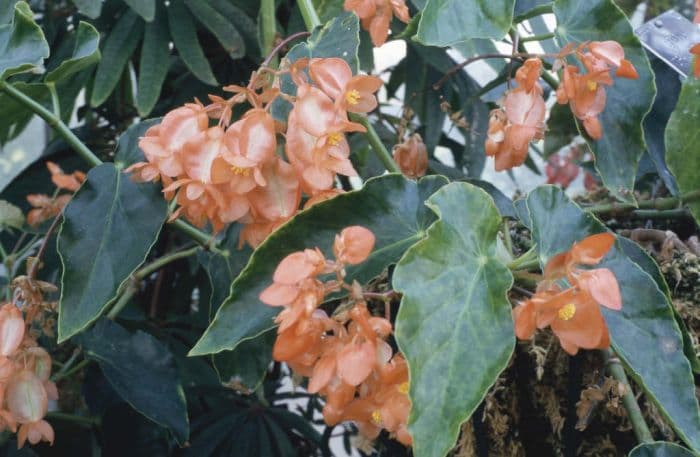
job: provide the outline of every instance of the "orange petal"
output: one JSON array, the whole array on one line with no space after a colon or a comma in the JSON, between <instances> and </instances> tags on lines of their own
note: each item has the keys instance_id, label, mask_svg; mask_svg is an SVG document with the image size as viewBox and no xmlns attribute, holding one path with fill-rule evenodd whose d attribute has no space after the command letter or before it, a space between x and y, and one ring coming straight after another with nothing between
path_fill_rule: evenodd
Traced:
<instances>
[{"instance_id":1,"label":"orange petal","mask_svg":"<svg viewBox=\"0 0 700 457\"><path fill-rule=\"evenodd\" d=\"M335 100L339 99L342 95L347 85L352 78L352 70L346 61L341 58L324 58L322 59L312 59L309 66L309 75L322 91Z\"/></svg>"},{"instance_id":2,"label":"orange petal","mask_svg":"<svg viewBox=\"0 0 700 457\"><path fill-rule=\"evenodd\" d=\"M583 271L576 275L576 279L578 286L589 294L600 304L614 310L620 310L622 306L622 300L618 283L614 274L607 268L596 269Z\"/></svg>"},{"instance_id":3,"label":"orange petal","mask_svg":"<svg viewBox=\"0 0 700 457\"><path fill-rule=\"evenodd\" d=\"M607 232L589 236L574 244L570 251L571 261L576 264L594 265L599 263L612 247L616 239L614 234Z\"/></svg>"},{"instance_id":4,"label":"orange petal","mask_svg":"<svg viewBox=\"0 0 700 457\"><path fill-rule=\"evenodd\" d=\"M289 306L299 294L299 290L296 286L285 284L273 283L261 292L259 299L264 303L271 306Z\"/></svg>"},{"instance_id":5,"label":"orange petal","mask_svg":"<svg viewBox=\"0 0 700 457\"><path fill-rule=\"evenodd\" d=\"M356 386L362 383L370 374L375 364L376 357L375 354L375 346L369 342L365 342L360 344L351 344L347 346L339 353L337 366L339 377L349 385Z\"/></svg>"},{"instance_id":6,"label":"orange petal","mask_svg":"<svg viewBox=\"0 0 700 457\"><path fill-rule=\"evenodd\" d=\"M359 226L352 226L344 229L335 239L333 250L337 260L340 262L356 265L366 260L373 248L375 243L375 237L373 233L365 227Z\"/></svg>"}]
</instances>

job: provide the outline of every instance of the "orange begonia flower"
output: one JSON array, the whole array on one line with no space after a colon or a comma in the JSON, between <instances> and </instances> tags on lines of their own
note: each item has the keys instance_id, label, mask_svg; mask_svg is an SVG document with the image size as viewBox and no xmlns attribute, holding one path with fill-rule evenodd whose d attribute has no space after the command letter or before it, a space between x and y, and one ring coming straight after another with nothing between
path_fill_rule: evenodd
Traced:
<instances>
[{"instance_id":1,"label":"orange begonia flower","mask_svg":"<svg viewBox=\"0 0 700 457\"><path fill-rule=\"evenodd\" d=\"M425 175L428 167L428 158L427 149L420 135L415 133L402 143L394 146L393 151L393 158L396 163L403 174L409 178L416 179Z\"/></svg>"},{"instance_id":2,"label":"orange begonia flower","mask_svg":"<svg viewBox=\"0 0 700 457\"><path fill-rule=\"evenodd\" d=\"M43 194L30 194L26 196L27 200L33 208L27 213L27 223L31 226L36 226L47 220L54 218L59 214L71 199L71 195L60 195L53 199L47 195Z\"/></svg>"},{"instance_id":3,"label":"orange begonia flower","mask_svg":"<svg viewBox=\"0 0 700 457\"><path fill-rule=\"evenodd\" d=\"M342 58L326 58L322 59L314 58L309 62L309 75L319 88L335 101L336 106L340 109L355 113L367 113L374 110L378 103L374 94L384 84L379 77L361 75L353 76L349 64Z\"/></svg>"},{"instance_id":4,"label":"orange begonia flower","mask_svg":"<svg viewBox=\"0 0 700 457\"><path fill-rule=\"evenodd\" d=\"M340 234L336 235L333 247L334 254L338 262L356 265L363 262L367 259L373 248L375 243L375 235L369 230L360 226L351 226L342 230Z\"/></svg>"},{"instance_id":5,"label":"orange begonia flower","mask_svg":"<svg viewBox=\"0 0 700 457\"><path fill-rule=\"evenodd\" d=\"M693 74L696 79L700 79L700 42L690 48L690 53L694 55Z\"/></svg>"},{"instance_id":6,"label":"orange begonia flower","mask_svg":"<svg viewBox=\"0 0 700 457\"><path fill-rule=\"evenodd\" d=\"M24 338L25 328L25 322L21 312L17 306L11 303L7 303L0 308L0 356L6 357L15 352L22 342Z\"/></svg>"},{"instance_id":7,"label":"orange begonia flower","mask_svg":"<svg viewBox=\"0 0 700 457\"><path fill-rule=\"evenodd\" d=\"M391 20L394 15L402 22L407 23L410 19L409 12L404 0L345 0L344 7L346 11L353 11L361 20L363 28L369 32L374 46L380 46L385 43L388 36L389 28Z\"/></svg>"},{"instance_id":8,"label":"orange begonia flower","mask_svg":"<svg viewBox=\"0 0 700 457\"><path fill-rule=\"evenodd\" d=\"M576 354L579 348L591 349L598 348L607 348L609 344L609 334L599 306L605 306L614 310L621 309L622 301L618 283L612 271L606 268L588 269L579 268L583 265L589 266L598 264L612 247L616 238L610 232L590 236L572 246L570 250L552 257L545 267L544 274L544 281L539 284L536 292L530 299L519 305L513 311L516 336L521 339L528 339L533 335L536 329L550 326L566 352ZM562 290L560 285L564 279L571 286Z\"/></svg>"},{"instance_id":9,"label":"orange begonia flower","mask_svg":"<svg viewBox=\"0 0 700 457\"><path fill-rule=\"evenodd\" d=\"M53 183L60 189L64 189L73 192L77 191L80 186L85 179L85 174L80 171L76 171L71 174L65 174L61 168L55 163L47 160L46 165L50 172Z\"/></svg>"}]
</instances>

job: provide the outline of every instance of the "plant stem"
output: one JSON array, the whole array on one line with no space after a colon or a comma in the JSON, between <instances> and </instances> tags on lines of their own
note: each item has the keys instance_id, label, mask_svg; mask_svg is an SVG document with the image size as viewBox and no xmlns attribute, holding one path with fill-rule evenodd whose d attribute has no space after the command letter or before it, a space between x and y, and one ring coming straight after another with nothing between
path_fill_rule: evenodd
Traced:
<instances>
[{"instance_id":1,"label":"plant stem","mask_svg":"<svg viewBox=\"0 0 700 457\"><path fill-rule=\"evenodd\" d=\"M179 231L195 241L205 248L224 257L229 257L229 251L224 249L218 249L216 241L212 235L205 233L194 227L185 221L180 219L177 219L170 224Z\"/></svg>"},{"instance_id":2,"label":"plant stem","mask_svg":"<svg viewBox=\"0 0 700 457\"><path fill-rule=\"evenodd\" d=\"M559 83L550 73L546 71L542 71L541 78L546 82L547 82L550 87L555 90L559 87Z\"/></svg>"},{"instance_id":3,"label":"plant stem","mask_svg":"<svg viewBox=\"0 0 700 457\"><path fill-rule=\"evenodd\" d=\"M513 248L509 222L507 218L503 218L503 237L505 246L508 252L512 256L513 254Z\"/></svg>"},{"instance_id":4,"label":"plant stem","mask_svg":"<svg viewBox=\"0 0 700 457\"><path fill-rule=\"evenodd\" d=\"M55 381L64 377L66 372L70 369L72 365L77 359L81 352L80 348L76 348L73 352L69 359L62 365L60 370L52 376L51 380L55 382Z\"/></svg>"},{"instance_id":5,"label":"plant stem","mask_svg":"<svg viewBox=\"0 0 700 457\"><path fill-rule=\"evenodd\" d=\"M523 270L527 269L536 268L540 266L539 259L534 245L532 248L519 257L510 262L507 266L510 270Z\"/></svg>"},{"instance_id":6,"label":"plant stem","mask_svg":"<svg viewBox=\"0 0 700 457\"><path fill-rule=\"evenodd\" d=\"M63 369L52 379L54 382L64 378L70 377L72 375L78 372L87 366L92 361L89 359L83 359L73 367L64 371Z\"/></svg>"},{"instance_id":7,"label":"plant stem","mask_svg":"<svg viewBox=\"0 0 700 457\"><path fill-rule=\"evenodd\" d=\"M260 8L262 35L263 54L266 55L271 51L274 45L276 33L275 0L261 0Z\"/></svg>"},{"instance_id":8,"label":"plant stem","mask_svg":"<svg viewBox=\"0 0 700 457\"><path fill-rule=\"evenodd\" d=\"M60 108L60 103L56 89L55 83L49 82L50 83L45 83L49 90L51 96L52 102L53 113L56 117L60 118L61 113Z\"/></svg>"},{"instance_id":9,"label":"plant stem","mask_svg":"<svg viewBox=\"0 0 700 457\"><path fill-rule=\"evenodd\" d=\"M549 3L551 4L546 4L538 6L520 15L514 17L513 22L515 23L519 23L534 17L539 16L544 14L553 13L553 4Z\"/></svg>"},{"instance_id":10,"label":"plant stem","mask_svg":"<svg viewBox=\"0 0 700 457\"><path fill-rule=\"evenodd\" d=\"M659 198L641 201L636 205L629 203L612 203L588 206L583 208L600 216L614 216L618 214L640 209L666 210L676 209L683 204L698 201L700 200L700 190L689 192L677 197Z\"/></svg>"},{"instance_id":11,"label":"plant stem","mask_svg":"<svg viewBox=\"0 0 700 457\"><path fill-rule=\"evenodd\" d=\"M622 399L637 440L641 443L645 443L652 442L654 439L645 421L641 410L637 402L625 372L624 368L621 363L619 358L613 355L612 351L609 349L603 351L609 373L612 377L625 386L626 392Z\"/></svg>"},{"instance_id":12,"label":"plant stem","mask_svg":"<svg viewBox=\"0 0 700 457\"><path fill-rule=\"evenodd\" d=\"M307 30L311 31L318 26L322 24L312 2L312 0L297 0L297 4L299 8L303 18Z\"/></svg>"},{"instance_id":13,"label":"plant stem","mask_svg":"<svg viewBox=\"0 0 700 457\"><path fill-rule=\"evenodd\" d=\"M102 163L100 159L76 137L70 129L62 122L60 118L40 104L29 97L6 81L0 80L0 90L6 92L9 96L28 108L46 121L49 126L53 129L85 160L92 166L96 166Z\"/></svg>"},{"instance_id":14,"label":"plant stem","mask_svg":"<svg viewBox=\"0 0 700 457\"><path fill-rule=\"evenodd\" d=\"M554 38L554 33L547 33L545 34L535 35L527 37L521 37L520 39L520 43L530 42L535 41L543 41L549 39Z\"/></svg>"},{"instance_id":15,"label":"plant stem","mask_svg":"<svg viewBox=\"0 0 700 457\"><path fill-rule=\"evenodd\" d=\"M126 289L114 305L107 314L108 319L115 319L118 315L128 303L129 301L139 290L138 285L132 278L128 278L128 284Z\"/></svg>"},{"instance_id":16,"label":"plant stem","mask_svg":"<svg viewBox=\"0 0 700 457\"><path fill-rule=\"evenodd\" d=\"M50 419L60 420L68 422L72 422L92 427L93 426L98 426L100 423L100 419L96 417L82 416L75 415L61 412L48 412L46 416L47 419L52 420Z\"/></svg>"},{"instance_id":17,"label":"plant stem","mask_svg":"<svg viewBox=\"0 0 700 457\"><path fill-rule=\"evenodd\" d=\"M293 34L281 41L271 50L266 58L262 63L261 67L267 67L273 59L281 49L292 41L302 37L306 37L310 35L310 32L302 31Z\"/></svg>"},{"instance_id":18,"label":"plant stem","mask_svg":"<svg viewBox=\"0 0 700 457\"><path fill-rule=\"evenodd\" d=\"M165 265L174 261L194 255L202 247L196 246L195 247L174 252L163 256L143 267L134 273L134 278L140 280L145 278Z\"/></svg>"},{"instance_id":19,"label":"plant stem","mask_svg":"<svg viewBox=\"0 0 700 457\"><path fill-rule=\"evenodd\" d=\"M349 113L350 120L361 124L368 130L365 134L374 152L389 172L393 172L400 173L401 171L384 145L376 132L370 123L367 117L353 113Z\"/></svg>"}]
</instances>

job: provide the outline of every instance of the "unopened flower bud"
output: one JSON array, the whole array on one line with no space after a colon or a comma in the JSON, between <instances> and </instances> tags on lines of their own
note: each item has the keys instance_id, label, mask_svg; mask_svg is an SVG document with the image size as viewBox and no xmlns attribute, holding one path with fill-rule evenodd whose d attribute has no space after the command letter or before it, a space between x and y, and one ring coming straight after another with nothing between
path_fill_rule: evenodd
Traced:
<instances>
[{"instance_id":1,"label":"unopened flower bud","mask_svg":"<svg viewBox=\"0 0 700 457\"><path fill-rule=\"evenodd\" d=\"M411 137L403 143L394 146L393 153L393 157L403 174L410 178L415 179L424 176L427 170L428 160L427 149L420 135L414 133Z\"/></svg>"},{"instance_id":2,"label":"unopened flower bud","mask_svg":"<svg viewBox=\"0 0 700 457\"><path fill-rule=\"evenodd\" d=\"M19 346L23 339L25 331L25 323L21 311L14 305L9 303L4 305L0 309L0 355L5 356L11 355Z\"/></svg>"}]
</instances>

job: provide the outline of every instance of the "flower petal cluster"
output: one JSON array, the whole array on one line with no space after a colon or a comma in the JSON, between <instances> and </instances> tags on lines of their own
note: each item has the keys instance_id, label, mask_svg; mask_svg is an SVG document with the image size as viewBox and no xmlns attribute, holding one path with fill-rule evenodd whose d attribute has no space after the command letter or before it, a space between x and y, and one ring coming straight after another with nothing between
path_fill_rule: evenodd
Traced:
<instances>
[{"instance_id":1,"label":"flower petal cluster","mask_svg":"<svg viewBox=\"0 0 700 457\"><path fill-rule=\"evenodd\" d=\"M321 394L326 400L323 413L326 423L332 425L348 420L355 421L364 437L375 439L383 428L403 443L410 446L411 439L406 426L410 405L408 397L408 372L405 360L399 353L395 354L386 340L392 334L392 324L385 318L372 315L362 297L361 287L356 283L349 285L343 281L346 265L359 265L368 258L374 246L375 238L371 231L361 226L350 226L336 236L333 247L335 261L327 260L318 248L291 253L282 260L275 271L272 284L261 293L260 298L266 305L284 307L275 320L279 325L277 338L273 350L273 359L287 363L296 374L309 377L308 392ZM319 307L325 296L343 289L351 290L352 302L331 318ZM336 278L323 282L319 277L334 273Z\"/></svg>"},{"instance_id":2,"label":"flower petal cluster","mask_svg":"<svg viewBox=\"0 0 700 457\"><path fill-rule=\"evenodd\" d=\"M410 19L408 8L404 0L345 0L343 8L347 11L352 11L360 18L363 29L368 30L374 46L378 47L382 45L386 42L388 36L391 20L395 16L404 23L408 23Z\"/></svg>"},{"instance_id":3,"label":"flower petal cluster","mask_svg":"<svg viewBox=\"0 0 700 457\"><path fill-rule=\"evenodd\" d=\"M404 175L410 178L416 179L425 175L428 167L428 158L427 149L419 133L415 133L402 143L395 145L393 149L393 158Z\"/></svg>"},{"instance_id":4,"label":"flower petal cluster","mask_svg":"<svg viewBox=\"0 0 700 457\"><path fill-rule=\"evenodd\" d=\"M573 245L569 251L554 256L545 267L544 280L538 286L536 293L529 299L514 308L513 312L516 336L521 339L530 339L535 331L549 326L558 338L563 349L574 356L580 348L588 349L605 348L609 347L610 342L608 329L600 310L601 305L613 310L621 310L622 301L618 283L614 273L606 268L581 268L598 264L612 247L615 241L615 236L607 232L590 236Z\"/></svg>"},{"instance_id":5,"label":"flower petal cluster","mask_svg":"<svg viewBox=\"0 0 700 457\"><path fill-rule=\"evenodd\" d=\"M48 407L48 400L57 400L58 394L55 384L49 380L51 372L51 357L43 348L39 347L35 339L27 329L28 326L20 309L15 304L7 303L0 307L0 429L17 432L18 449L27 441L34 445L41 441L54 442L54 432L50 424L44 420Z\"/></svg>"},{"instance_id":6,"label":"flower petal cluster","mask_svg":"<svg viewBox=\"0 0 700 457\"><path fill-rule=\"evenodd\" d=\"M55 162L47 161L46 165L51 175L51 180L57 188L57 192L53 197L45 194L30 194L26 197L33 209L28 212L27 217L28 224L32 226L36 226L47 220L54 218L60 213L72 197L73 192L77 191L87 176L81 171L75 171L70 174L66 174ZM62 189L71 192L69 193L58 194Z\"/></svg>"},{"instance_id":7,"label":"flower petal cluster","mask_svg":"<svg viewBox=\"0 0 700 457\"><path fill-rule=\"evenodd\" d=\"M604 86L610 86L614 83L610 72L615 68L615 76L630 79L637 79L638 75L632 63L625 59L624 49L617 41L593 41L580 44L574 53L584 69L584 74L577 65L570 65L562 60L563 68L562 80L556 92L558 104L569 104L573 113L582 123L589 136L596 141L602 138L603 132L598 116L603 112L606 102L606 94Z\"/></svg>"},{"instance_id":8,"label":"flower petal cluster","mask_svg":"<svg viewBox=\"0 0 700 457\"><path fill-rule=\"evenodd\" d=\"M523 164L527 156L530 142L541 139L544 133L546 108L542 93L542 87L537 83L543 65L539 58L530 58L516 71L516 88L507 92L503 100L502 107L491 111L485 149L487 156L495 156L495 167L496 171L506 170Z\"/></svg>"},{"instance_id":9,"label":"flower petal cluster","mask_svg":"<svg viewBox=\"0 0 700 457\"><path fill-rule=\"evenodd\" d=\"M365 130L363 126L349 121L347 112L364 113L373 110L378 105L374 94L382 84L379 78L361 75L353 76L350 67L342 58L300 59L287 70L298 87L296 97L284 96L294 103L285 129L275 122L269 112L272 102L281 94L266 81L259 82L264 72L255 73L247 87L231 85L223 88L235 95L227 99L210 95L211 104L190 103L170 111L159 124L151 127L138 142L147 160L132 165L126 170L138 181L163 181L165 198L176 201L178 208L171 216L171 220L181 216L199 228L209 223L215 232L221 231L226 225L235 221L245 224L239 239L255 247L275 229L294 215L299 209L303 191L315 202L330 198L338 193L334 189L336 173L352 176L357 174L349 160L350 150L344 133ZM238 120L230 124L234 105L246 103L252 107ZM285 135L286 161L279 153L278 134ZM211 119L219 121L211 126Z\"/></svg>"}]
</instances>

